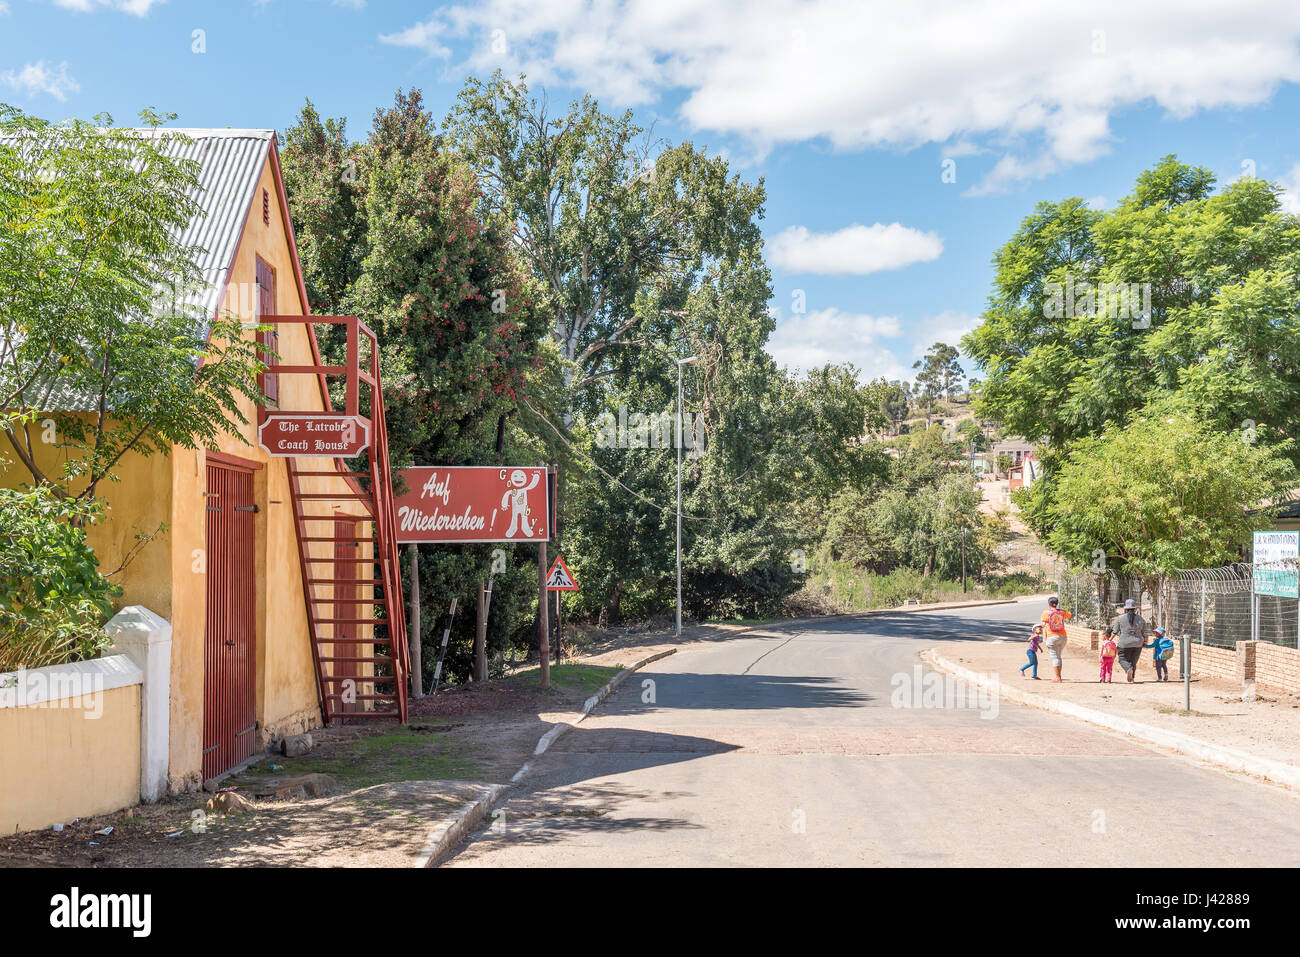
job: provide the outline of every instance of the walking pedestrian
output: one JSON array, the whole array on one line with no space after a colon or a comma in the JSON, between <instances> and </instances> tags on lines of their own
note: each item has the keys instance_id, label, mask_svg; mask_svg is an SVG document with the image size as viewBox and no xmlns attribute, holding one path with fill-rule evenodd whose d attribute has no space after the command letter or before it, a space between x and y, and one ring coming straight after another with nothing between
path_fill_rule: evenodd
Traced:
<instances>
[{"instance_id":1,"label":"walking pedestrian","mask_svg":"<svg viewBox=\"0 0 1300 957\"><path fill-rule=\"evenodd\" d=\"M1102 638L1100 648L1100 682L1110 683L1112 679L1113 666L1117 653L1117 647L1114 637L1113 629L1108 627Z\"/></svg>"},{"instance_id":2,"label":"walking pedestrian","mask_svg":"<svg viewBox=\"0 0 1300 957\"><path fill-rule=\"evenodd\" d=\"M1032 630L1027 651L1028 663L1020 667L1022 678L1026 669L1032 668L1032 679L1040 680L1038 674L1038 653L1042 645L1042 634L1043 628L1041 624L1035 624Z\"/></svg>"},{"instance_id":3,"label":"walking pedestrian","mask_svg":"<svg viewBox=\"0 0 1300 957\"><path fill-rule=\"evenodd\" d=\"M1153 649L1153 663L1155 667L1157 681L1168 681L1168 661L1172 656L1174 644L1173 640L1167 637L1164 629L1158 626L1154 631L1154 636L1152 642L1142 647Z\"/></svg>"},{"instance_id":4,"label":"walking pedestrian","mask_svg":"<svg viewBox=\"0 0 1300 957\"><path fill-rule=\"evenodd\" d=\"M1049 608L1042 613L1041 620L1047 634L1046 645L1053 666L1055 677L1051 680L1055 683L1060 683L1063 663L1062 654L1068 640L1065 625L1066 621L1073 617L1071 613L1060 608L1058 596L1051 596L1048 601Z\"/></svg>"},{"instance_id":5,"label":"walking pedestrian","mask_svg":"<svg viewBox=\"0 0 1300 957\"><path fill-rule=\"evenodd\" d=\"M1136 666L1148 634L1146 620L1137 613L1135 600L1130 598L1125 601L1124 608L1112 625L1118 651L1118 656L1121 666L1125 672L1127 682L1131 683L1135 680Z\"/></svg>"}]
</instances>

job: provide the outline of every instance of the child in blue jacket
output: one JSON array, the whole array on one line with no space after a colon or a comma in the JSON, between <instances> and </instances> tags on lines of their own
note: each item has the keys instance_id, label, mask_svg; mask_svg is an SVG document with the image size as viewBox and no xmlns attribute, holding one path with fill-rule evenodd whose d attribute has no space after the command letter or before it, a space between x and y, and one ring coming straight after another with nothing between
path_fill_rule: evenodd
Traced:
<instances>
[{"instance_id":1,"label":"child in blue jacket","mask_svg":"<svg viewBox=\"0 0 1300 957\"><path fill-rule=\"evenodd\" d=\"M1168 681L1168 660L1172 655L1174 644L1173 640L1167 637L1165 629L1157 627L1154 632L1152 643L1143 645L1144 649L1153 649L1153 662L1156 669L1156 681Z\"/></svg>"}]
</instances>

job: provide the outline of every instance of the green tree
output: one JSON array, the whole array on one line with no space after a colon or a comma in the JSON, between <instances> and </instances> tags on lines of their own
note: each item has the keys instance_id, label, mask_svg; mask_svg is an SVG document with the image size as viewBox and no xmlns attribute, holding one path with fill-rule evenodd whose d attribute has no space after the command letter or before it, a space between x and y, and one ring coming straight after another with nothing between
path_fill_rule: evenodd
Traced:
<instances>
[{"instance_id":1,"label":"green tree","mask_svg":"<svg viewBox=\"0 0 1300 957\"><path fill-rule=\"evenodd\" d=\"M764 197L762 183L751 186L730 174L725 159L705 156L689 143L672 146L654 142L633 123L630 110L617 117L604 114L590 95L574 103L560 116L550 116L546 102L532 99L523 80L509 81L498 72L486 81L469 78L446 124L456 148L475 169L494 207L516 225L518 242L538 283L549 327L568 363L566 383L574 392L626 368L629 350L633 361L654 361L638 352L665 345L675 357L690 340L686 326L717 321L693 308L701 282L748 279L734 267L747 257L761 262L761 239L757 223ZM766 286L766 269L757 279Z\"/></svg>"},{"instance_id":2,"label":"green tree","mask_svg":"<svg viewBox=\"0 0 1300 957\"><path fill-rule=\"evenodd\" d=\"M1049 486L1040 482L1016 495L1035 525L1047 529L1047 544L1076 565L1097 567L1102 559L1112 571L1132 572L1142 577L1151 591L1160 578L1178 569L1216 566L1236 559L1241 546L1249 541L1252 532L1269 526L1273 513L1256 507L1286 493L1298 480L1288 456L1290 442L1271 446L1243 441L1242 434L1218 430L1169 400L1121 427L1113 427L1096 436L1078 439L1059 458L1056 481Z\"/></svg>"},{"instance_id":3,"label":"green tree","mask_svg":"<svg viewBox=\"0 0 1300 957\"><path fill-rule=\"evenodd\" d=\"M952 398L965 378L959 362L960 354L957 349L944 343L935 343L926 354L924 358L915 362L913 368L921 370L917 376L917 383L926 401L927 421L935 401L940 397Z\"/></svg>"},{"instance_id":4,"label":"green tree","mask_svg":"<svg viewBox=\"0 0 1300 957\"><path fill-rule=\"evenodd\" d=\"M957 431L963 438L965 444L975 452L982 452L987 450L988 444L986 436L975 420L967 419L957 427Z\"/></svg>"},{"instance_id":5,"label":"green tree","mask_svg":"<svg viewBox=\"0 0 1300 957\"><path fill-rule=\"evenodd\" d=\"M167 452L174 445L198 449L230 430L231 420L244 422L238 397L261 402L256 376L262 369L252 334L235 319L201 317L189 303L201 280L192 251L181 239L196 210L197 163L172 156L185 136L157 128L168 117L142 112L150 131L116 129L107 115L96 116L96 125L74 120L55 125L0 104L0 356L0 430L35 484L50 488L57 497L91 501L125 454ZM63 453L62 472L52 473L39 463L35 447L52 437Z\"/></svg>"},{"instance_id":6,"label":"green tree","mask_svg":"<svg viewBox=\"0 0 1300 957\"><path fill-rule=\"evenodd\" d=\"M530 407L520 422L549 440L564 463L565 550L583 570L584 592L577 600L584 609L616 621L620 615L660 610L672 600L676 461L674 448L631 450L593 445L597 418L625 406L630 413L657 414L676 407L676 359L695 354L700 362L684 372L685 409L703 420L705 452L685 462L684 599L696 614L729 613L771 602L792 584L790 550L809 544L795 515L802 497L846 482L872 464L857 444L867 429L867 402L841 370L819 370L799 382L780 373L762 348L774 324L766 308L772 292L759 227L764 199L763 185L743 183L722 158L705 155L691 144L668 145L650 140L626 114L608 117L589 96L552 117L519 80L469 80L447 122L452 143L473 165L494 205L513 221L563 364L559 407Z\"/></svg>"},{"instance_id":7,"label":"green tree","mask_svg":"<svg viewBox=\"0 0 1300 957\"><path fill-rule=\"evenodd\" d=\"M1080 198L1040 204L995 256L996 279L981 325L962 344L986 375L979 406L982 414L1002 419L1007 431L1057 446L1130 420L1148 405L1168 396L1178 396L1220 430L1259 428L1261 436L1300 434L1300 302L1293 293L1300 260L1300 218L1281 212L1276 185L1245 177L1212 194L1213 178L1207 169L1183 165L1171 156L1140 176L1132 193L1106 213L1088 209Z\"/></svg>"}]
</instances>

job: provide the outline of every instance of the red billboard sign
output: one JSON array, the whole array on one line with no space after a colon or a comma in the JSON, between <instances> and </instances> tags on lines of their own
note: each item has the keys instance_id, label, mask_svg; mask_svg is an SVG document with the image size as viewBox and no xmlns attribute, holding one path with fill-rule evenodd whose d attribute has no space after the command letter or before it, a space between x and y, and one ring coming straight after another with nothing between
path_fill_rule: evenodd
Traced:
<instances>
[{"instance_id":1,"label":"red billboard sign","mask_svg":"<svg viewBox=\"0 0 1300 957\"><path fill-rule=\"evenodd\" d=\"M396 498L397 542L408 543L530 542L545 541L550 538L547 467L462 466L458 467L414 467L399 471L407 486L406 492Z\"/></svg>"},{"instance_id":2,"label":"red billboard sign","mask_svg":"<svg viewBox=\"0 0 1300 957\"><path fill-rule=\"evenodd\" d=\"M270 414L259 428L259 443L272 457L355 457L365 450L369 442L369 425L356 417L335 413Z\"/></svg>"}]
</instances>

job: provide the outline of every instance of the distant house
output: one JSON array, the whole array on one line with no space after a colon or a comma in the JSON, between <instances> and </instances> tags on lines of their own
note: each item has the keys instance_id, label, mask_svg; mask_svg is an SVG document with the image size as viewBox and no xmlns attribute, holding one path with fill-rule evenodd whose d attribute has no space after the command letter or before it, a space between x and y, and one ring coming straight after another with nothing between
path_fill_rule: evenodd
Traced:
<instances>
[{"instance_id":1,"label":"distant house","mask_svg":"<svg viewBox=\"0 0 1300 957\"><path fill-rule=\"evenodd\" d=\"M1009 471L1008 490L1008 495L1020 488L1032 486L1039 476L1041 466L1034 452L1029 452L1021 458L1018 464L1014 465Z\"/></svg>"},{"instance_id":2,"label":"distant house","mask_svg":"<svg viewBox=\"0 0 1300 957\"><path fill-rule=\"evenodd\" d=\"M1027 455L1033 455L1037 450L1038 444L1018 438L1011 438L994 444L991 450L994 456L1005 454L1011 456L1014 465L1019 465Z\"/></svg>"}]
</instances>

